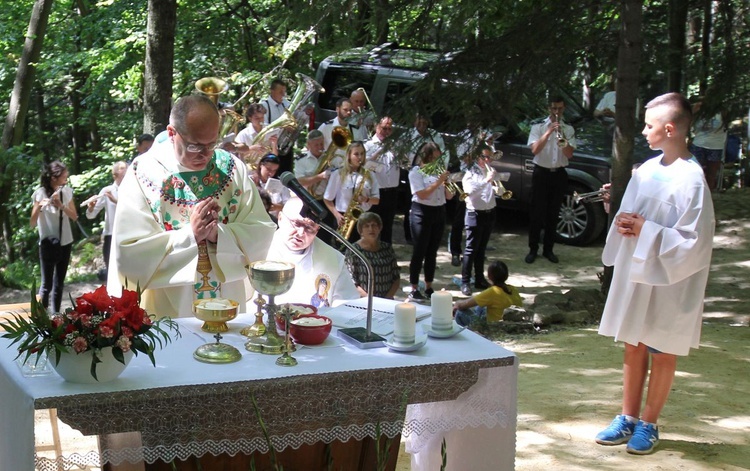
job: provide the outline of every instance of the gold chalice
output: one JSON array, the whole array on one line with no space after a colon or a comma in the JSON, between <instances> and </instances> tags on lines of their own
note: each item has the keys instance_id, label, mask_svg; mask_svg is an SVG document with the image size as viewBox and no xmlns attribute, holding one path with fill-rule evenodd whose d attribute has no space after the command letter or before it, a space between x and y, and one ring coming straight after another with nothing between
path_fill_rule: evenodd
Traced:
<instances>
[{"instance_id":1,"label":"gold chalice","mask_svg":"<svg viewBox=\"0 0 750 471\"><path fill-rule=\"evenodd\" d=\"M278 335L275 320L276 311L280 308L274 304L274 297L287 292L292 286L294 279L294 264L286 262L266 261L255 261L248 266L249 280L259 295L255 302L257 306L256 323L240 332L248 336L254 335L244 344L247 350L258 353L271 354L280 354L294 350L294 345ZM265 327L261 329L263 310L267 315ZM264 295L268 297L267 303L263 299Z\"/></svg>"}]
</instances>

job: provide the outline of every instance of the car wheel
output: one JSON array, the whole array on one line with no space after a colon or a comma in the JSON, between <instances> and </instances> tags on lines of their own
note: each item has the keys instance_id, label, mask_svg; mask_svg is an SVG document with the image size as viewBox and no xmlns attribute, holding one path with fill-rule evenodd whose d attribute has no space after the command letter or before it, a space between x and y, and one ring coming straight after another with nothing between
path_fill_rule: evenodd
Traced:
<instances>
[{"instance_id":1,"label":"car wheel","mask_svg":"<svg viewBox=\"0 0 750 471\"><path fill-rule=\"evenodd\" d=\"M602 202L584 203L576 203L573 196L574 191L580 194L590 191L577 185L571 185L561 207L557 227L557 241L570 245L582 246L588 244L600 236L606 225L607 217Z\"/></svg>"}]
</instances>

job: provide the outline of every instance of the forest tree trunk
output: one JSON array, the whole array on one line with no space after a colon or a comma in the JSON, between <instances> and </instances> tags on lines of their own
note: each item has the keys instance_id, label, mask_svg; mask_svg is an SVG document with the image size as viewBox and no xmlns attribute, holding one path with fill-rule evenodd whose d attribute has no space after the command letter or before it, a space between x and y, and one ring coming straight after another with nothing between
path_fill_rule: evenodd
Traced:
<instances>
[{"instance_id":1,"label":"forest tree trunk","mask_svg":"<svg viewBox=\"0 0 750 471\"><path fill-rule=\"evenodd\" d=\"M8 261L15 262L15 256L8 229L8 209L7 205L14 180L14 175L9 175L7 160L7 150L21 143L32 90L35 78L36 66L39 60L45 36L53 0L38 0L34 3L21 57L18 67L3 131L0 151L4 154L0 160L0 218L3 228L3 240Z\"/></svg>"},{"instance_id":2,"label":"forest tree trunk","mask_svg":"<svg viewBox=\"0 0 750 471\"><path fill-rule=\"evenodd\" d=\"M171 105L173 77L174 46L175 36L177 4L176 0L149 0L148 7L147 41L146 50L144 80L144 113L143 132L155 135L167 128Z\"/></svg>"},{"instance_id":3,"label":"forest tree trunk","mask_svg":"<svg viewBox=\"0 0 750 471\"><path fill-rule=\"evenodd\" d=\"M624 192L632 173L634 138L637 131L636 106L638 98L638 90L641 58L642 40L642 18L643 0L622 0L621 23L616 82L616 101L615 132L613 152L613 160L611 198L609 218L611 224L613 216L617 213ZM611 281L612 267L606 267L602 279L602 291L607 294Z\"/></svg>"}]
</instances>

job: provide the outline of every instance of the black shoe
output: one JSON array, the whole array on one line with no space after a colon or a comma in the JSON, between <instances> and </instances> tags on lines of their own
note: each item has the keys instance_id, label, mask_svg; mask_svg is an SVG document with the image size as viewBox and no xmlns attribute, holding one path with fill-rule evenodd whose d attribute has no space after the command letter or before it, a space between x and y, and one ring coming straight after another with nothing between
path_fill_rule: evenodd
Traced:
<instances>
[{"instance_id":1,"label":"black shoe","mask_svg":"<svg viewBox=\"0 0 750 471\"><path fill-rule=\"evenodd\" d=\"M461 259L460 255L452 255L451 264L452 266L457 267L461 265Z\"/></svg>"},{"instance_id":2,"label":"black shoe","mask_svg":"<svg viewBox=\"0 0 750 471\"><path fill-rule=\"evenodd\" d=\"M467 283L461 285L461 293L466 296L472 296L472 291L470 285Z\"/></svg>"},{"instance_id":3,"label":"black shoe","mask_svg":"<svg viewBox=\"0 0 750 471\"><path fill-rule=\"evenodd\" d=\"M530 252L526 255L525 260L525 262L529 264L533 263L537 257L537 253L535 252Z\"/></svg>"},{"instance_id":4,"label":"black shoe","mask_svg":"<svg viewBox=\"0 0 750 471\"><path fill-rule=\"evenodd\" d=\"M434 292L434 289L432 288L427 288L425 291L425 296L429 299Z\"/></svg>"},{"instance_id":5,"label":"black shoe","mask_svg":"<svg viewBox=\"0 0 750 471\"><path fill-rule=\"evenodd\" d=\"M478 289L486 289L490 287L492 285L486 279L482 278L475 280L475 282L474 286Z\"/></svg>"},{"instance_id":6,"label":"black shoe","mask_svg":"<svg viewBox=\"0 0 750 471\"><path fill-rule=\"evenodd\" d=\"M412 291L411 291L408 297L411 299L418 300L424 300L426 299L424 295L418 290L414 290Z\"/></svg>"},{"instance_id":7,"label":"black shoe","mask_svg":"<svg viewBox=\"0 0 750 471\"><path fill-rule=\"evenodd\" d=\"M549 251L550 252L544 252L543 255L546 258L551 262L554 263L559 263L559 259L558 258L553 252Z\"/></svg>"}]
</instances>

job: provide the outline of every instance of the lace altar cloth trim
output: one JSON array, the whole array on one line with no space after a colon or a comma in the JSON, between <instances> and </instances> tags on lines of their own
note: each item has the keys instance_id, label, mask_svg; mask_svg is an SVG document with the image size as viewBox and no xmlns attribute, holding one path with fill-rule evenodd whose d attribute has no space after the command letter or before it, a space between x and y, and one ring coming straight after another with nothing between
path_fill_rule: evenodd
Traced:
<instances>
[{"instance_id":1,"label":"lace altar cloth trim","mask_svg":"<svg viewBox=\"0 0 750 471\"><path fill-rule=\"evenodd\" d=\"M416 404L449 401L461 396L481 379L480 371L486 369L501 370L514 364L514 357L497 359L413 367L363 370L317 375L307 375L276 379L201 385L36 399L35 408L57 408L59 418L85 435L102 435L101 459L91 465L106 463L170 461L195 456L260 452L269 451L257 419L261 417L270 434L272 445L276 451L319 442L346 441L351 438L375 437L378 424L382 434L392 438L399 434L427 437L438 431L478 425L506 424L508 409L500 410L501 402L491 390L482 395L482 400L471 400L461 407L462 415L456 423L436 416L428 408L404 422L405 404L409 403L408 411ZM106 434L141 431L142 447L107 447ZM259 413L255 411L251 398L255 397Z\"/></svg>"}]
</instances>

